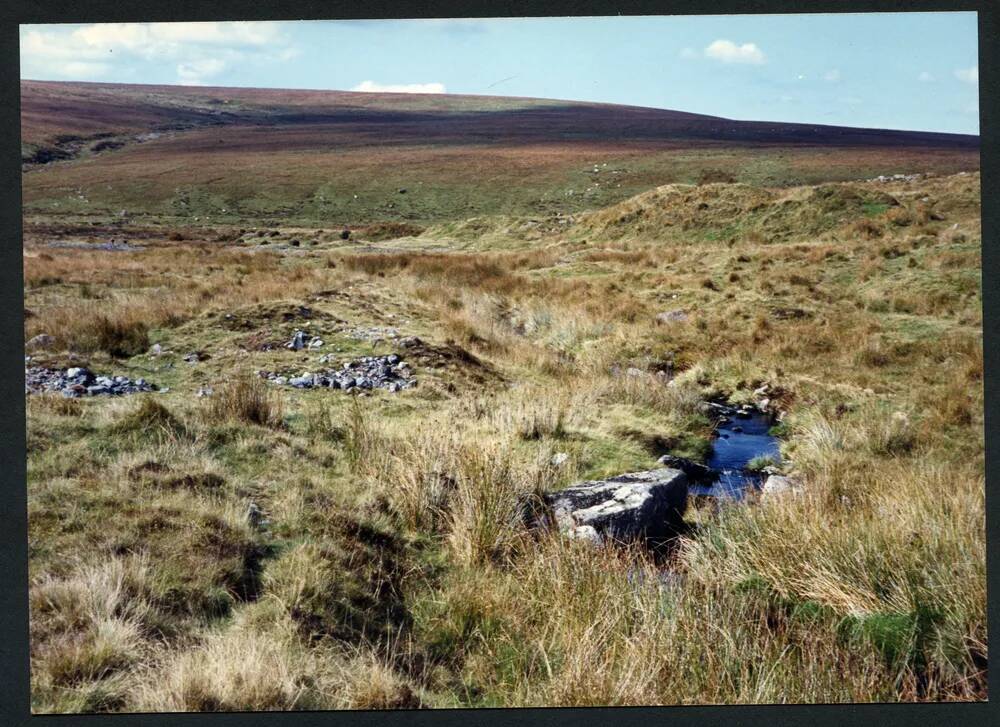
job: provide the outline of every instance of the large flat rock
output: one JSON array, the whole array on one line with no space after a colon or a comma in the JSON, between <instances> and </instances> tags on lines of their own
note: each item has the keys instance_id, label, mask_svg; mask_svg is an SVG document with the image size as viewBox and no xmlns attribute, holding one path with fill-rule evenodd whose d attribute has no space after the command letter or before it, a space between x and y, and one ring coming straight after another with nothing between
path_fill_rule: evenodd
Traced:
<instances>
[{"instance_id":1,"label":"large flat rock","mask_svg":"<svg viewBox=\"0 0 1000 727\"><path fill-rule=\"evenodd\" d=\"M607 539L626 541L670 536L681 525L688 498L688 477L682 470L671 468L660 468L651 470L623 474L606 480L584 481L546 496L557 525L562 532L570 536L599 541Z\"/></svg>"}]
</instances>

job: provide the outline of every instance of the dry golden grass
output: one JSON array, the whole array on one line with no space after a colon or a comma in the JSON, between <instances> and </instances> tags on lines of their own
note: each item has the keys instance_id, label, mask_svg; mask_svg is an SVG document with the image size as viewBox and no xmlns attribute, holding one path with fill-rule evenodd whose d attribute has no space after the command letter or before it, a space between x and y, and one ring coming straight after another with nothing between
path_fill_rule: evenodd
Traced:
<instances>
[{"instance_id":1,"label":"dry golden grass","mask_svg":"<svg viewBox=\"0 0 1000 727\"><path fill-rule=\"evenodd\" d=\"M233 376L220 390L217 394L211 397L208 407L208 415L217 421L228 421L270 427L280 427L283 422L283 400L279 393L275 392L264 380L247 372Z\"/></svg>"},{"instance_id":2,"label":"dry golden grass","mask_svg":"<svg viewBox=\"0 0 1000 727\"><path fill-rule=\"evenodd\" d=\"M27 336L46 331L60 339L53 361L74 350L111 352L112 345L86 344L86 326L65 313L97 299L107 320L136 325L177 352L210 347L212 359L170 369L151 356L94 360L169 380L172 392L128 402L31 397L28 407L35 711L189 710L956 700L986 698L983 370L979 222L965 177L862 189L897 196L901 205L885 207L840 188L785 190L785 209L750 229L720 232L717 223L778 193L716 184L662 190L583 220L615 232L595 239L597 227L552 236L541 246L461 252L254 253L189 244L113 255L55 248L29 260ZM764 382L785 411L782 465L804 479L803 495L690 512L692 530L664 562L637 548L595 548L526 529L523 518L540 490L652 466L660 452L704 456L711 427L699 407L708 396L747 402ZM447 363L421 365L419 387L397 395L289 391L231 373L253 367L312 366L292 352L239 349L243 318L253 330L305 325L280 316L300 304L313 308L312 325L349 357L392 347L356 343L333 325L395 326L458 354ZM846 218L812 236L782 226L821 224L823 205L842 205ZM242 518L249 500L261 506L270 524L253 531ZM97 553L99 569L64 561L59 552ZM915 204L928 188L936 191L933 212ZM214 396L198 402L192 392L210 382Z\"/></svg>"}]
</instances>

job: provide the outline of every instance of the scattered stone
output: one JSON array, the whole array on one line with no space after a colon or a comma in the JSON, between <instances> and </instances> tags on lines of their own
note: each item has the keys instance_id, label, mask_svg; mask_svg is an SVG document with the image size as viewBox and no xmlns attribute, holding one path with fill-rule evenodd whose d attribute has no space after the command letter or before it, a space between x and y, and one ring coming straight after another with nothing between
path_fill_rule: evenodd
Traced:
<instances>
[{"instance_id":1,"label":"scattered stone","mask_svg":"<svg viewBox=\"0 0 1000 727\"><path fill-rule=\"evenodd\" d=\"M211 357L208 354L202 351L194 351L184 356L183 359L185 362L193 364L202 361L207 360Z\"/></svg>"},{"instance_id":2,"label":"scattered stone","mask_svg":"<svg viewBox=\"0 0 1000 727\"><path fill-rule=\"evenodd\" d=\"M150 355L154 356L158 356L162 355L163 351L163 346L159 343L155 343L150 349Z\"/></svg>"},{"instance_id":3,"label":"scattered stone","mask_svg":"<svg viewBox=\"0 0 1000 727\"><path fill-rule=\"evenodd\" d=\"M199 387L199 388L196 394L197 397L200 398L211 396L214 392L213 387Z\"/></svg>"},{"instance_id":4,"label":"scattered stone","mask_svg":"<svg viewBox=\"0 0 1000 727\"><path fill-rule=\"evenodd\" d=\"M399 337L399 330L392 327L380 327L360 328L352 329L348 334L352 339L373 342L389 339L395 339Z\"/></svg>"},{"instance_id":5,"label":"scattered stone","mask_svg":"<svg viewBox=\"0 0 1000 727\"><path fill-rule=\"evenodd\" d=\"M55 338L48 334L43 333L33 337L26 342L25 345L25 350L31 350L50 349L55 343Z\"/></svg>"},{"instance_id":6,"label":"scattered stone","mask_svg":"<svg viewBox=\"0 0 1000 727\"><path fill-rule=\"evenodd\" d=\"M323 339L301 330L296 330L291 340L285 344L286 348L297 351L307 348L318 348L324 345Z\"/></svg>"},{"instance_id":7,"label":"scattered stone","mask_svg":"<svg viewBox=\"0 0 1000 727\"><path fill-rule=\"evenodd\" d=\"M114 396L154 391L157 389L142 378L132 380L124 376L109 377L96 375L84 367L74 367L62 370L39 367L25 367L25 394L39 394L47 392L61 392L65 397L98 396L103 395Z\"/></svg>"},{"instance_id":8,"label":"scattered stone","mask_svg":"<svg viewBox=\"0 0 1000 727\"><path fill-rule=\"evenodd\" d=\"M564 452L560 452L553 455L550 461L552 466L558 467L564 464L569 458L569 454Z\"/></svg>"},{"instance_id":9,"label":"scattered stone","mask_svg":"<svg viewBox=\"0 0 1000 727\"><path fill-rule=\"evenodd\" d=\"M924 177L925 175L918 173L913 174L904 174L882 175L865 180L871 182L878 182L882 183L900 181L904 181L908 182L918 180Z\"/></svg>"},{"instance_id":10,"label":"scattered stone","mask_svg":"<svg viewBox=\"0 0 1000 727\"><path fill-rule=\"evenodd\" d=\"M564 535L594 542L602 542L606 540L631 541L647 538L668 537L680 528L688 497L688 477L680 469L663 468L624 474L606 480L581 482L558 492L547 494L545 500L551 508L555 524Z\"/></svg>"}]
</instances>

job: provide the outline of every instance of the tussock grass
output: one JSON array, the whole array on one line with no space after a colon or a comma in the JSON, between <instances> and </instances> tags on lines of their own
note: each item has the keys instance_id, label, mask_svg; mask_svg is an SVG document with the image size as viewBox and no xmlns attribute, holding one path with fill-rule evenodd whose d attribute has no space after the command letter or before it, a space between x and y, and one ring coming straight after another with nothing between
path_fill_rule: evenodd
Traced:
<instances>
[{"instance_id":1,"label":"tussock grass","mask_svg":"<svg viewBox=\"0 0 1000 727\"><path fill-rule=\"evenodd\" d=\"M78 332L54 328L83 298L83 281L108 316L139 321L170 351L211 350L212 358L189 367L139 355L114 364L131 371L159 367L171 393L125 400L29 398L29 511L32 539L32 672L35 711L188 710L958 700L986 697L983 376L976 179L771 190L724 184L670 187L548 232L523 220L486 219L423 232L420 244L462 238L463 252L255 253L190 243L113 256L59 249L28 259L28 333L51 332L66 349L83 346ZM652 467L661 453L706 457L712 425L701 410L706 397L751 403L764 382L782 418L782 470L803 480L800 497L766 497L737 507L689 508L692 531L659 559L638 548L595 548L528 527L539 494L579 481ZM294 312L304 303L314 310L309 325L348 357L396 350L413 364L421 385L400 394L289 390L230 375L234 364L300 370L305 353L235 349L246 331L305 325ZM353 340L342 324L397 327L452 355ZM244 516L253 501L268 524L252 529ZM92 569L62 556L96 553ZM216 393L202 402L189 395L208 382ZM876 225L881 235L868 240L858 223ZM109 351L94 348L95 366L108 364ZM665 324L656 319L665 310L685 313Z\"/></svg>"},{"instance_id":2,"label":"tussock grass","mask_svg":"<svg viewBox=\"0 0 1000 727\"><path fill-rule=\"evenodd\" d=\"M273 390L260 378L245 372L229 380L210 400L208 412L210 418L222 422L230 421L267 427L280 427L283 423L283 403L280 393Z\"/></svg>"}]
</instances>

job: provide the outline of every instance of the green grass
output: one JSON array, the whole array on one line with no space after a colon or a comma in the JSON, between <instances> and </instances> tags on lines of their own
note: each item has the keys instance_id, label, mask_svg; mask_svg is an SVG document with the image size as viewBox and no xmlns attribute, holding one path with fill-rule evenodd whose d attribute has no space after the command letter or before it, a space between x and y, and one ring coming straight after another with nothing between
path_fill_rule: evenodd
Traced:
<instances>
[{"instance_id":1,"label":"green grass","mask_svg":"<svg viewBox=\"0 0 1000 727\"><path fill-rule=\"evenodd\" d=\"M36 362L61 367L82 356L95 372L140 375L170 392L122 399L27 398L33 706L38 712L798 702L974 700L986 698L984 470L979 234L975 177L924 181L914 195L934 194L950 219L912 227L892 225L874 241L851 232L864 213L852 187L815 194L812 204L844 204L849 218L818 235L795 228L752 240L765 225L763 213L732 243L702 233L725 228L712 206L746 189L695 187L690 230L620 228L613 239L579 227L522 234L515 218L429 229L400 251L390 239L368 249L335 241L253 253L236 244L199 245L204 227L189 221L183 240L124 254L26 247L26 337L51 329L59 344ZM699 407L709 397L749 403L763 382L786 417L770 431L782 439L782 466L803 480L803 495L719 509L691 507L692 531L672 556L677 581L659 579L661 565L640 549L597 549L524 529L519 507L542 490L653 467L662 452L704 460L711 451L711 424ZM316 371L320 354L338 350L343 358L395 351L413 363L420 385L395 395L296 390L264 385L252 370ZM169 352L113 351L83 336L90 318L67 317L87 293L111 320L130 322ZM319 353L245 348L252 336L284 341L307 320L328 344ZM390 340L377 345L349 337L352 327L395 327L426 342L409 350ZM803 160L759 154L747 174L776 174ZM265 513L266 527L252 528L243 516L252 501ZM421 252L415 243L447 247L460 236L462 252ZM827 213L801 209L805 222L828 225ZM656 322L658 312L686 310L686 320ZM195 349L211 357L192 365L181 358ZM967 239L958 242L948 228L957 221ZM656 373L669 365L676 375L669 384ZM703 156L686 154L692 174ZM282 227L280 241L303 233Z\"/></svg>"}]
</instances>

